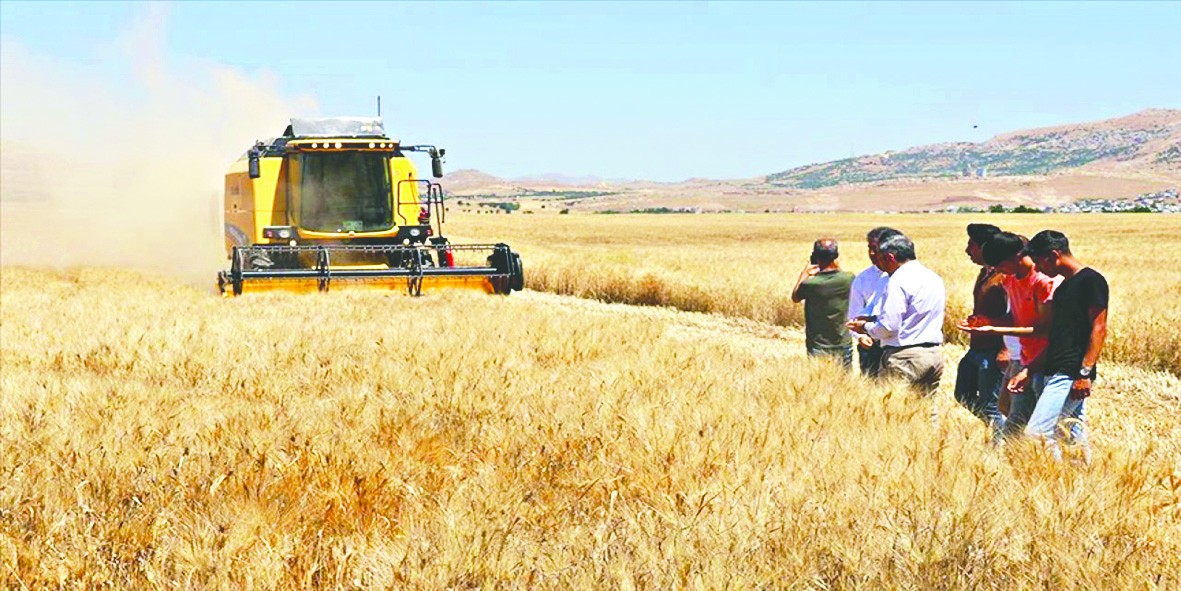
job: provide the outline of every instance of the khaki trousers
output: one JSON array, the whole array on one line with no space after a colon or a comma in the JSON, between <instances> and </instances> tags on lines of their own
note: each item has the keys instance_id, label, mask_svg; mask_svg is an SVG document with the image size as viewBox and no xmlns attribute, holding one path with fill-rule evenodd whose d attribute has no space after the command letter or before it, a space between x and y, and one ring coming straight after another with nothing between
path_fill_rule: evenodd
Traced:
<instances>
[{"instance_id":1,"label":"khaki trousers","mask_svg":"<svg viewBox=\"0 0 1181 591\"><path fill-rule=\"evenodd\" d=\"M895 376L905 379L923 396L930 396L936 392L943 372L943 355L941 346L933 347L915 347L900 349L884 348L882 358L882 376L887 377Z\"/></svg>"}]
</instances>

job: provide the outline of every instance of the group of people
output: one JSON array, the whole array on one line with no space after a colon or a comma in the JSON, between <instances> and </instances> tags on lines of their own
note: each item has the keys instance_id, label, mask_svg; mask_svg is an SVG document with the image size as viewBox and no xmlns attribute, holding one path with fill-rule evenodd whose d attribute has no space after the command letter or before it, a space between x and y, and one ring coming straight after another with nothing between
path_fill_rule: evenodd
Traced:
<instances>
[{"instance_id":1,"label":"group of people","mask_svg":"<svg viewBox=\"0 0 1181 591\"><path fill-rule=\"evenodd\" d=\"M1069 239L1060 232L1045 229L1028 239L990 224L968 224L966 255L981 268L973 286L973 313L957 325L969 335L969 349L958 365L954 398L988 425L995 440L1021 433L1047 440L1058 455L1059 426L1085 449L1084 404L1097 373L1096 365L1106 337L1108 285L1103 275L1079 261L1071 252ZM800 274L790 297L805 304L806 345L809 355L833 357L851 368L855 348L861 373L870 377L898 377L910 383L925 397L935 393L943 374L943 329L947 294L941 277L918 261L913 241L897 229L877 227L866 234L870 266L856 276L840 267L837 241L830 239L816 240L810 262Z\"/></svg>"}]
</instances>

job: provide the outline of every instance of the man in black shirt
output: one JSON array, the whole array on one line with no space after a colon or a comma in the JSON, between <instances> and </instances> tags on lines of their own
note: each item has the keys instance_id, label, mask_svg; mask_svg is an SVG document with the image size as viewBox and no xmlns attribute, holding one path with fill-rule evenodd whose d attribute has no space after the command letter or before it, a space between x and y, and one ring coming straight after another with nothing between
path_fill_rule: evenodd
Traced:
<instances>
[{"instance_id":1,"label":"man in black shirt","mask_svg":"<svg viewBox=\"0 0 1181 591\"><path fill-rule=\"evenodd\" d=\"M1048 347L1034 364L1041 364L1046 379L1043 389L1025 430L1025 434L1048 439L1057 458L1062 454L1055 444L1059 419L1071 419L1069 429L1073 438L1085 446L1082 424L1084 417L1084 400L1090 394L1098 360L1106 337L1107 314L1109 290L1107 281L1100 273L1084 265L1072 255L1067 237L1059 231L1047 230L1035 234L1024 251L1034 260L1038 270L1050 276L1061 275L1063 280L1054 293Z\"/></svg>"}]
</instances>

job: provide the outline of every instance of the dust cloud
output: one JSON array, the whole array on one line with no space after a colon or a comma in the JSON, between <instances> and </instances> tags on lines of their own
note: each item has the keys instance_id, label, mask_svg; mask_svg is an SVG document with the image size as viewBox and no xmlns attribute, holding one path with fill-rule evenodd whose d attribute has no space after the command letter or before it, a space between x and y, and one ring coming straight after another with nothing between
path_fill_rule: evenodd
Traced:
<instances>
[{"instance_id":1,"label":"dust cloud","mask_svg":"<svg viewBox=\"0 0 1181 591\"><path fill-rule=\"evenodd\" d=\"M199 284L210 284L225 261L221 213L221 195L225 170L255 141L280 134L289 117L314 114L317 105L308 97L284 97L273 75L249 75L235 69L208 62L171 63L166 57L167 11L154 5L145 8L130 27L85 63L69 62L36 53L13 39L0 39L0 264L56 267L85 266L126 267L158 272Z\"/></svg>"}]
</instances>

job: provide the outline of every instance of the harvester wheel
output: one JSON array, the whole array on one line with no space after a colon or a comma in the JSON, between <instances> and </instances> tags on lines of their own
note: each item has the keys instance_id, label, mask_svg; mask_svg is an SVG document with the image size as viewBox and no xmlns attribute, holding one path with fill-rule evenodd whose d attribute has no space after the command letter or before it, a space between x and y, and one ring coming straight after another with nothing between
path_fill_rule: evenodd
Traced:
<instances>
[{"instance_id":1,"label":"harvester wheel","mask_svg":"<svg viewBox=\"0 0 1181 591\"><path fill-rule=\"evenodd\" d=\"M500 244L488 258L488 265L497 271L497 276L490 278L495 293L503 295L511 294L513 273L512 253L506 245Z\"/></svg>"},{"instance_id":2,"label":"harvester wheel","mask_svg":"<svg viewBox=\"0 0 1181 591\"><path fill-rule=\"evenodd\" d=\"M524 286L524 281L523 266L520 255L516 253L511 253L511 268L509 280L509 286L511 290L518 291L522 290Z\"/></svg>"},{"instance_id":3,"label":"harvester wheel","mask_svg":"<svg viewBox=\"0 0 1181 591\"><path fill-rule=\"evenodd\" d=\"M243 290L243 281L242 272L250 269L250 260L249 249L240 247L234 249L235 258L232 265L230 278L233 292L235 296L241 295Z\"/></svg>"}]
</instances>

